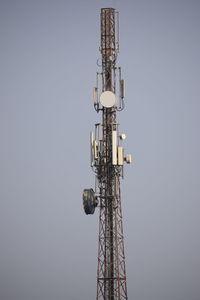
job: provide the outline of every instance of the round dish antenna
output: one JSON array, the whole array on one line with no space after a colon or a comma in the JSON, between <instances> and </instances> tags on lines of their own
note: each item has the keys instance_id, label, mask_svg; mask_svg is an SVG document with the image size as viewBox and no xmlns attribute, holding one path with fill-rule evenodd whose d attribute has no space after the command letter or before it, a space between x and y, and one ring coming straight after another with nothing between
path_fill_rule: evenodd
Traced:
<instances>
[{"instance_id":1,"label":"round dish antenna","mask_svg":"<svg viewBox=\"0 0 200 300\"><path fill-rule=\"evenodd\" d=\"M116 101L116 97L114 93L110 91L106 91L102 93L100 97L100 102L102 105L103 106L106 108L108 108L113 107Z\"/></svg>"},{"instance_id":2,"label":"round dish antenna","mask_svg":"<svg viewBox=\"0 0 200 300\"><path fill-rule=\"evenodd\" d=\"M95 195L95 191L94 193L93 189L84 189L83 194L83 204L84 210L86 214L93 214L97 205L98 205L98 201Z\"/></svg>"}]
</instances>

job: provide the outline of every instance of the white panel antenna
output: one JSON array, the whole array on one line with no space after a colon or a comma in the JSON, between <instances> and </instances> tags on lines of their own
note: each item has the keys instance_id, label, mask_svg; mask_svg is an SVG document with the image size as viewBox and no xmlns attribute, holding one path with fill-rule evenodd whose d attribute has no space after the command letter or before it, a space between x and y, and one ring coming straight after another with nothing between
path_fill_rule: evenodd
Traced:
<instances>
[{"instance_id":1,"label":"white panel antenna","mask_svg":"<svg viewBox=\"0 0 200 300\"><path fill-rule=\"evenodd\" d=\"M117 165L117 131L112 131L112 163L113 165Z\"/></svg>"}]
</instances>

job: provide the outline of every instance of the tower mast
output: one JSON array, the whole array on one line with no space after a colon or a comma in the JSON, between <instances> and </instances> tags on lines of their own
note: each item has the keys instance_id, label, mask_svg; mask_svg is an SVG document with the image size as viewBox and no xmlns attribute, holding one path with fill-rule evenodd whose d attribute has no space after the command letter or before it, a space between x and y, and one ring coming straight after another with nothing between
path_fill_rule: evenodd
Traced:
<instances>
[{"instance_id":1,"label":"tower mast","mask_svg":"<svg viewBox=\"0 0 200 300\"><path fill-rule=\"evenodd\" d=\"M101 41L100 50L102 58L101 61L102 71L97 73L97 85L94 89L94 107L97 112L101 111L102 117L102 122L95 124L95 134L91 133L91 166L95 173L95 191L92 189L85 189L83 193L83 203L86 214L93 214L97 205L100 207L99 220L98 258L97 277L97 292L96 299L115 300L128 299L127 292L125 262L123 229L121 203L120 180L123 175L123 169L124 161L131 163L131 155L129 154L124 157L124 150L120 143L125 139L125 134L119 134L119 125L116 119L117 111L121 111L124 107L124 80L121 79L121 68L116 66L117 55L119 51L118 24L118 12L113 8L101 8Z\"/></svg>"}]
</instances>

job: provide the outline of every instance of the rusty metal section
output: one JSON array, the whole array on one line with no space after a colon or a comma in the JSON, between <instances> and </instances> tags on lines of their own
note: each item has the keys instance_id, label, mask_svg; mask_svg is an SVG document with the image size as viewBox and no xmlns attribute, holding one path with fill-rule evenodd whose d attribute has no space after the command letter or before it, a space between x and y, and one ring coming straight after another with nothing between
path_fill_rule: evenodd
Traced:
<instances>
[{"instance_id":1,"label":"rusty metal section","mask_svg":"<svg viewBox=\"0 0 200 300\"><path fill-rule=\"evenodd\" d=\"M115 34L116 22L116 13L114 8L102 8L101 11L101 44L100 49L102 57L102 72L103 76L102 81L103 91L108 90L115 92L115 65L116 57L118 50L118 45L116 42Z\"/></svg>"}]
</instances>

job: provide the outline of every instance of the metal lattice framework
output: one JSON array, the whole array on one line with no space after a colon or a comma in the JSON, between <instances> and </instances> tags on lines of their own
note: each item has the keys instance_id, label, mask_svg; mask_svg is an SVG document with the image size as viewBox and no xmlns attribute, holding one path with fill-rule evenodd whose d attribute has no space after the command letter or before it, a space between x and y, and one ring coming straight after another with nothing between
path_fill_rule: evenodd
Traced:
<instances>
[{"instance_id":1,"label":"metal lattice framework","mask_svg":"<svg viewBox=\"0 0 200 300\"><path fill-rule=\"evenodd\" d=\"M100 211L99 216L98 262L97 275L97 289L96 300L128 300L127 291L125 263L123 228L121 202L120 181L123 176L123 169L124 161L131 163L131 155L124 156L124 149L121 145L122 140L125 139L125 134L119 134L119 126L116 119L117 111L121 111L124 107L124 80L121 80L121 68L115 66L119 49L118 26L118 12L113 8L101 8L101 42L100 49L102 60L102 71L97 73L97 87L94 88L94 107L96 111L102 113L102 122L95 125L95 133L91 132L91 166L95 174L95 191L92 189L84 189L83 194L83 204L86 215L93 214L98 203ZM99 75L101 79L99 89Z\"/></svg>"},{"instance_id":2,"label":"metal lattice framework","mask_svg":"<svg viewBox=\"0 0 200 300\"><path fill-rule=\"evenodd\" d=\"M101 153L101 160L97 168L97 174L99 193L100 206L99 225L98 267L97 274L97 294L96 299L115 300L128 299L127 292L125 264L124 243L122 218L120 184L121 167L112 165L112 131L117 130L116 115L116 107L110 108L102 108L102 140L103 150ZM103 8L101 11L101 48L100 48L102 56L102 91L111 91L115 93L116 89L116 65L115 67L118 49L118 45L116 42L115 30L116 26L116 13L114 8Z\"/></svg>"}]
</instances>

